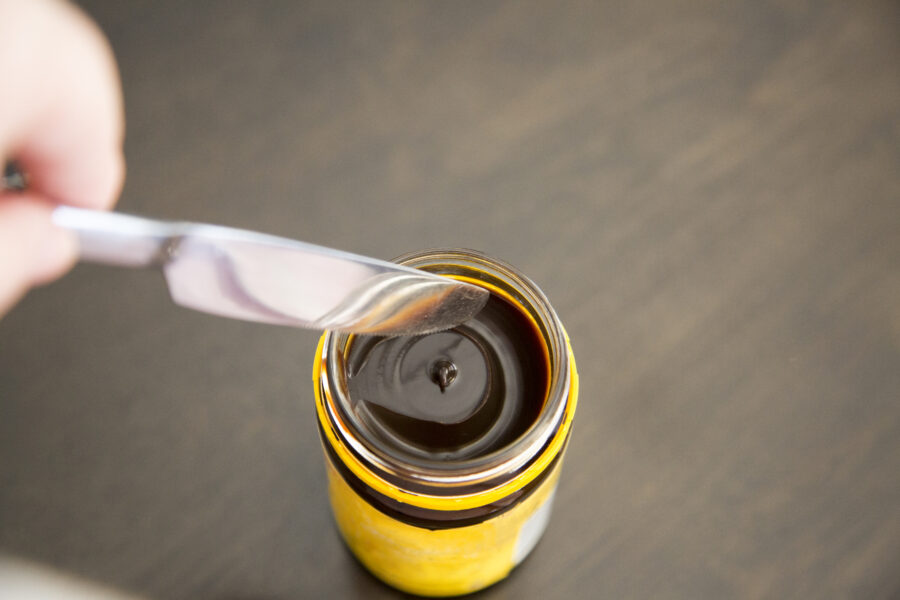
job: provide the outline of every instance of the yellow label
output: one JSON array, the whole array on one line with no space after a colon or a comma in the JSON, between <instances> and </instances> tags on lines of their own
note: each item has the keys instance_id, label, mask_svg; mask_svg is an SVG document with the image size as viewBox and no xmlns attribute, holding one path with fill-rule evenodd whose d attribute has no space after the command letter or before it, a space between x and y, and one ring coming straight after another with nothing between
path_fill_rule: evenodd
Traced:
<instances>
[{"instance_id":1,"label":"yellow label","mask_svg":"<svg viewBox=\"0 0 900 600\"><path fill-rule=\"evenodd\" d=\"M366 568L383 581L403 591L426 596L451 596L474 592L502 579L534 546L544 529L558 478L561 461L557 463L547 478L525 499L509 510L477 524L456 528L432 530L407 524L383 513L356 494L327 459L329 492L335 520L348 546Z\"/></svg>"}]
</instances>

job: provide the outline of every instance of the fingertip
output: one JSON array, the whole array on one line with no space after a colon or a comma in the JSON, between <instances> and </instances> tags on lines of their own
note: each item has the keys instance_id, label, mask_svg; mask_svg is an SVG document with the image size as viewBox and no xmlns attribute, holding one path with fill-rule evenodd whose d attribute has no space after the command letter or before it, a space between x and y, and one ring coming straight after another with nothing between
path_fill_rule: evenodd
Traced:
<instances>
[{"instance_id":1,"label":"fingertip","mask_svg":"<svg viewBox=\"0 0 900 600\"><path fill-rule=\"evenodd\" d=\"M55 202L93 209L109 209L117 202L124 183L125 169L124 155L119 147L98 153L87 162L81 156L74 162L59 163L28 153L23 154L19 160L30 177L30 186L36 193Z\"/></svg>"},{"instance_id":2,"label":"fingertip","mask_svg":"<svg viewBox=\"0 0 900 600\"><path fill-rule=\"evenodd\" d=\"M110 209L115 205L122 190L124 183L126 170L124 154L120 147L111 152L106 162L106 167L90 185L96 186L91 195L86 197L82 206L101 209Z\"/></svg>"},{"instance_id":3,"label":"fingertip","mask_svg":"<svg viewBox=\"0 0 900 600\"><path fill-rule=\"evenodd\" d=\"M48 185L55 188L56 193L48 193L49 197L66 199L66 203L87 208L98 209L110 209L116 204L124 183L125 171L125 164L124 155L121 149L116 148L105 154L103 158L96 161L92 170L76 173L70 172L66 175L62 172L56 172L45 180L45 191Z\"/></svg>"},{"instance_id":4,"label":"fingertip","mask_svg":"<svg viewBox=\"0 0 900 600\"><path fill-rule=\"evenodd\" d=\"M109 178L106 184L106 190L101 192L99 198L101 202L100 208L109 209L115 205L122 191L124 185L126 174L126 165L124 153L121 149L117 149L112 156L110 162Z\"/></svg>"}]
</instances>

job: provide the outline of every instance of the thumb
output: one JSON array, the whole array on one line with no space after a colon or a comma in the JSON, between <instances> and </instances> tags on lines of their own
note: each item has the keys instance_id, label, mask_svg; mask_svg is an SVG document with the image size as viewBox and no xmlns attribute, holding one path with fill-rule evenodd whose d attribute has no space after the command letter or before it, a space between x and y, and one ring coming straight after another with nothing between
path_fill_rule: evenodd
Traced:
<instances>
[{"instance_id":1,"label":"thumb","mask_svg":"<svg viewBox=\"0 0 900 600\"><path fill-rule=\"evenodd\" d=\"M13 197L0 197L0 292L0 316L6 313L11 307L31 286L47 282L58 277L67 271L75 261L77 253L76 241L72 234L53 225L51 220L52 206L26 194Z\"/></svg>"}]
</instances>

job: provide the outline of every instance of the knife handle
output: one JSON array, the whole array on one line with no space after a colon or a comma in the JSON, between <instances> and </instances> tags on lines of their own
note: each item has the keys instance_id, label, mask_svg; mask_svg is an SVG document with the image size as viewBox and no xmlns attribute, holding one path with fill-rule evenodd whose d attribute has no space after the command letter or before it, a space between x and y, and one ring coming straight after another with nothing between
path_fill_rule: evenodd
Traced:
<instances>
[{"instance_id":1,"label":"knife handle","mask_svg":"<svg viewBox=\"0 0 900 600\"><path fill-rule=\"evenodd\" d=\"M181 228L178 224L117 213L62 206L53 210L52 219L54 224L75 233L78 237L81 260L119 266L137 267L162 266L167 262L181 234Z\"/></svg>"}]
</instances>

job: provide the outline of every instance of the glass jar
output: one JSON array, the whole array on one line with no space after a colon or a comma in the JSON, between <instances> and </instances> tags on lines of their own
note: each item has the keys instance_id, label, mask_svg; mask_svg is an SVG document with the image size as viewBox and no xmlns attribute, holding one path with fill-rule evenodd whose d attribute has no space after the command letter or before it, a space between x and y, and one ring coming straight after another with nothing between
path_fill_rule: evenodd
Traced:
<instances>
[{"instance_id":1,"label":"glass jar","mask_svg":"<svg viewBox=\"0 0 900 600\"><path fill-rule=\"evenodd\" d=\"M539 288L513 267L471 250L420 251L397 259L399 263L486 287L491 293L490 305L471 322L440 335L385 339L326 332L318 344L313 373L319 430L326 458L330 500L337 525L349 548L366 568L383 581L403 591L434 597L471 593L501 580L530 553L545 529L577 401L578 377L568 338L557 315ZM442 384L436 377L435 364L445 364L441 348L450 348L448 356L460 358L459 383L455 383L456 365ZM441 392L421 388L426 369Z\"/></svg>"}]
</instances>

